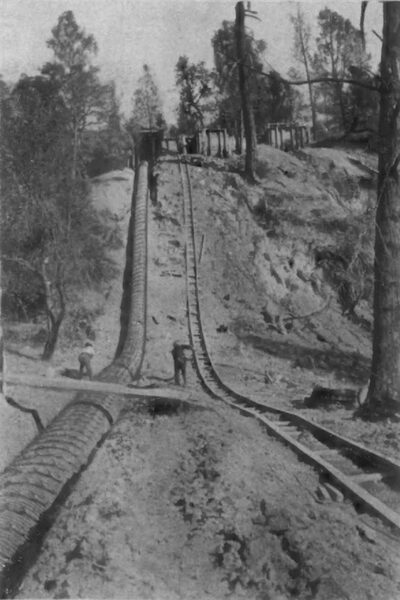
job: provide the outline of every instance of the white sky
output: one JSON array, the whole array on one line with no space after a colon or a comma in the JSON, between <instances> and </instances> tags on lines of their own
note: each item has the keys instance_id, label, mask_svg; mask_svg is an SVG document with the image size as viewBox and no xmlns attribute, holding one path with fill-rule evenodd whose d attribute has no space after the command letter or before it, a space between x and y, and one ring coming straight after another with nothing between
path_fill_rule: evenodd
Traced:
<instances>
[{"instance_id":1,"label":"white sky","mask_svg":"<svg viewBox=\"0 0 400 600\"><path fill-rule=\"evenodd\" d=\"M63 11L72 10L79 26L94 35L99 47L96 63L100 66L102 80L115 80L124 113L130 112L132 94L145 62L149 65L160 90L168 120L174 121L173 110L178 99L174 86L174 68L179 56L185 54L194 62L205 60L208 66L213 66L211 39L223 20L234 20L236 0L109 0L0 0L0 72L6 81L16 81L21 73L34 74L53 55L46 47L46 40L51 37L51 31ZM266 60L284 75L294 63L292 52L292 30L288 16L296 12L296 2L272 2L264 0L251 2L251 9L257 11L261 22L247 18L247 25L252 28L257 39L263 39L267 42ZM319 2L311 0L300 3L311 24L316 22L317 13L326 6L348 18L358 27L360 14L360 3L356 0L345 2ZM380 35L382 28L382 8L380 2L368 2L365 24L367 50L372 53L374 65L378 64L380 55L380 42L372 32L374 28Z\"/></svg>"}]
</instances>

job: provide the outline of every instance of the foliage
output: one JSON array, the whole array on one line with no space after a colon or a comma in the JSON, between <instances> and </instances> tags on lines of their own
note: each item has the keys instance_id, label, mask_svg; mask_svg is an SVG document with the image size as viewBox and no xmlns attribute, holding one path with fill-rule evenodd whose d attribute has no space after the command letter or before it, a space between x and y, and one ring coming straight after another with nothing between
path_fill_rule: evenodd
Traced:
<instances>
[{"instance_id":1,"label":"foliage","mask_svg":"<svg viewBox=\"0 0 400 600\"><path fill-rule=\"evenodd\" d=\"M99 216L91 203L81 155L76 152L77 133L81 133L87 125L94 104L85 91L84 84L78 95L77 82L100 85L94 72L81 62L95 47L92 37L86 36L76 27L72 13L64 13L53 31L55 37L50 45L54 49L57 62L46 65L39 76L32 77L22 76L12 90L1 89L1 175L3 186L2 217L3 303L13 312L28 317L44 312L48 319L51 344L47 346L47 359L51 356L72 288L85 286L98 287L114 273L115 267L107 255L105 241L109 239L109 227ZM98 107L99 98L91 87ZM102 110L107 108L102 99ZM91 75L85 80L84 73Z\"/></svg>"},{"instance_id":2,"label":"foliage","mask_svg":"<svg viewBox=\"0 0 400 600\"><path fill-rule=\"evenodd\" d=\"M65 284L73 283L96 284L109 275L110 264L104 252L103 244L106 228L100 220L89 199L87 185L84 180L72 182L70 175L71 156L68 145L63 142L68 139L68 124L60 97L53 85L41 77L30 78L22 77L10 96L2 102L2 180L5 185L2 208L2 251L6 257L23 260L35 271L40 273L41 263L46 258L50 259L49 269L55 273L62 266ZM71 229L68 237L66 227L65 198L73 188L74 192L71 207ZM40 288L40 277L34 276ZM4 268L6 273L9 271L6 260Z\"/></svg>"},{"instance_id":3,"label":"foliage","mask_svg":"<svg viewBox=\"0 0 400 600\"><path fill-rule=\"evenodd\" d=\"M129 137L126 130L123 126L119 108L119 103L116 95L114 83L109 83L104 105L105 113L104 124L100 127L96 128L92 128L85 132L82 137L82 159L84 163L86 172L91 178L111 170L123 168L126 164L126 160L127 150L131 144Z\"/></svg>"},{"instance_id":4,"label":"foliage","mask_svg":"<svg viewBox=\"0 0 400 600\"><path fill-rule=\"evenodd\" d=\"M187 56L180 56L175 68L176 82L180 95L180 99L178 109L178 130L185 133L193 133L196 129L205 127L205 114L213 110L213 104L210 100L213 90L213 75L205 66L204 61L191 65Z\"/></svg>"},{"instance_id":5,"label":"foliage","mask_svg":"<svg viewBox=\"0 0 400 600\"><path fill-rule=\"evenodd\" d=\"M357 85L350 84L346 92L346 110L347 128L349 132L355 132L364 130L377 131L378 127L379 103L379 94L373 91ZM372 86L376 84L377 77L364 69L362 70L353 67L349 67L349 71L353 78L361 82Z\"/></svg>"},{"instance_id":6,"label":"foliage","mask_svg":"<svg viewBox=\"0 0 400 600\"><path fill-rule=\"evenodd\" d=\"M143 74L138 81L137 87L134 93L134 104L131 122L131 127L135 130L142 128L163 128L165 125L165 120L162 113L162 106L159 92L150 70L149 66L145 64L143 67Z\"/></svg>"},{"instance_id":7,"label":"foliage","mask_svg":"<svg viewBox=\"0 0 400 600\"><path fill-rule=\"evenodd\" d=\"M253 103L256 127L259 132L262 132L266 123L271 122L289 122L294 120L298 99L298 91L296 90L285 81L281 77L277 72L271 72L267 78L263 77L259 77L255 84L256 91Z\"/></svg>"},{"instance_id":8,"label":"foliage","mask_svg":"<svg viewBox=\"0 0 400 600\"><path fill-rule=\"evenodd\" d=\"M355 74L361 74L368 73L369 57L364 50L360 33L351 23L348 19L345 19L339 14L326 8L319 12L318 21L320 32L316 40L317 51L313 57L312 66L317 76L334 78L337 82L320 84L317 89L317 98L319 111L326 114L328 118L328 125L339 124L340 129L348 130L351 124L348 107L349 101L346 95L346 86L341 80Z\"/></svg>"},{"instance_id":9,"label":"foliage","mask_svg":"<svg viewBox=\"0 0 400 600\"><path fill-rule=\"evenodd\" d=\"M263 69L263 56L267 46L263 40L257 40L249 33L245 34L246 64L250 101L252 105L257 133L261 135L267 122L272 122L292 120L297 92L282 80L278 74L272 73L267 77L260 74ZM229 133L236 135L241 128L240 115L241 107L237 67L237 55L235 35L235 23L224 20L221 28L216 31L212 40L216 75L215 80L218 92L219 120L221 126L226 127Z\"/></svg>"},{"instance_id":10,"label":"foliage","mask_svg":"<svg viewBox=\"0 0 400 600\"><path fill-rule=\"evenodd\" d=\"M328 247L318 248L315 253L316 264L324 270L325 276L337 293L339 302L344 313L354 318L356 307L362 299L372 305L373 277L373 237L374 223L372 206L368 206L364 214L360 217L348 219L337 225L337 242L335 247Z\"/></svg>"},{"instance_id":11,"label":"foliage","mask_svg":"<svg viewBox=\"0 0 400 600\"><path fill-rule=\"evenodd\" d=\"M41 74L58 86L67 112L72 146L72 178L76 176L78 168L82 169L82 136L89 129L99 129L107 125L110 109L110 99L115 99L115 90L113 85L100 83L99 69L91 63L97 53L97 45L92 35L87 35L77 24L72 11L66 11L59 18L57 24L52 30L52 37L47 42L48 47L54 51L54 60L44 65Z\"/></svg>"},{"instance_id":12,"label":"foliage","mask_svg":"<svg viewBox=\"0 0 400 600\"><path fill-rule=\"evenodd\" d=\"M237 53L234 22L223 21L222 25L215 33L212 39L216 77L216 84L220 98L220 123L227 128L230 134L236 134L241 128L240 114L241 110L237 63ZM262 71L262 55L266 48L265 42L261 40L256 40L249 34L245 34L246 66L248 70L248 84L250 92L250 101L252 105L257 97L259 101L261 107L261 92L265 87L265 83L262 78L257 78L256 71Z\"/></svg>"}]
</instances>

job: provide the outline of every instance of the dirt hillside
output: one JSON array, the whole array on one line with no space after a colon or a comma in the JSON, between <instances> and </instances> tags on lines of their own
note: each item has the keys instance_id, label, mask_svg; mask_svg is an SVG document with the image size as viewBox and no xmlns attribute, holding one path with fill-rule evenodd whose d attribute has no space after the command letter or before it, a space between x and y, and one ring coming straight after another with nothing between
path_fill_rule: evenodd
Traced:
<instances>
[{"instance_id":1,"label":"dirt hillside","mask_svg":"<svg viewBox=\"0 0 400 600\"><path fill-rule=\"evenodd\" d=\"M394 600L400 596L399 544L381 523L365 515L358 515L351 503L320 503L315 495L319 476L263 431L258 424L203 395L191 369L188 384L199 406L190 410L132 406L121 417L59 511L39 555L17 594L18 598L131 598L135 600L221 599ZM375 167L369 156L349 156L347 150L306 150L297 156L262 147L258 169L260 184L249 188L235 171L235 161L204 160L202 166L190 166L195 206L198 247L204 243L200 266L201 305L209 349L222 376L232 387L270 403L297 410L392 455L398 454L398 426L390 423L368 425L352 418L352 411L301 409L302 399L317 384L357 387L366 381L370 354L369 308L365 300L356 309L356 315L349 319L326 271L316 259L316 249L339 247L338 231L348 236L347 223L363 214L371 199ZM173 157L164 157L158 168L158 200L150 209L149 238L148 323L143 380L172 386L171 346L174 339L188 341L185 294L181 191L177 165ZM103 180L98 188L113 188L115 181ZM271 382L265 384L266 368Z\"/></svg>"}]
</instances>

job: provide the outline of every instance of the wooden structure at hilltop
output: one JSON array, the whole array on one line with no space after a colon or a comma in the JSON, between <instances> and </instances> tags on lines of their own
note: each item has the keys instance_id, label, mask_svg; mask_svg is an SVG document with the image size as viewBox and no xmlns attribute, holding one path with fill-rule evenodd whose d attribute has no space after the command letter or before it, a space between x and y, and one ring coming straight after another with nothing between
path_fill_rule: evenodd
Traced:
<instances>
[{"instance_id":1,"label":"wooden structure at hilltop","mask_svg":"<svg viewBox=\"0 0 400 600\"><path fill-rule=\"evenodd\" d=\"M310 138L309 130L307 126L294 123L270 123L266 125L260 141L282 150L292 150L302 148L310 143Z\"/></svg>"},{"instance_id":2,"label":"wooden structure at hilltop","mask_svg":"<svg viewBox=\"0 0 400 600\"><path fill-rule=\"evenodd\" d=\"M226 129L220 128L207 128L197 131L194 137L192 138L195 152L209 156L211 156L213 152L213 141L217 141L217 146L215 155L220 158L227 158L229 154L227 143L227 133Z\"/></svg>"},{"instance_id":3,"label":"wooden structure at hilltop","mask_svg":"<svg viewBox=\"0 0 400 600\"><path fill-rule=\"evenodd\" d=\"M193 136L180 135L175 138L164 138L163 143L167 151L170 151L170 143L176 144L176 148L179 154L200 154L208 156L214 155L220 158L227 158L229 155L228 138L226 129L220 128L205 128L197 131Z\"/></svg>"}]
</instances>

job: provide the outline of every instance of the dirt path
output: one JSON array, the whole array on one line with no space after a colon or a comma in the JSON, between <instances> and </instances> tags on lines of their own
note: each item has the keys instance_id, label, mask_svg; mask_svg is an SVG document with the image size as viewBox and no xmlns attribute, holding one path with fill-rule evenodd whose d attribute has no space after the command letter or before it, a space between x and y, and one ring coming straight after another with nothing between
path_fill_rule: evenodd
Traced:
<instances>
[{"instance_id":1,"label":"dirt path","mask_svg":"<svg viewBox=\"0 0 400 600\"><path fill-rule=\"evenodd\" d=\"M19 598L123 598L164 600L212 598L307 598L396 599L396 558L387 556L381 541L370 543L357 528L354 511L351 506L316 504L311 494L318 482L315 473L296 461L290 453L263 434L256 423L226 411L211 410L153 416L129 412L121 419L61 510L55 526L48 536L38 561L18 594Z\"/></svg>"},{"instance_id":2,"label":"dirt path","mask_svg":"<svg viewBox=\"0 0 400 600\"><path fill-rule=\"evenodd\" d=\"M236 599L395 600L400 594L399 548L386 534L375 531L374 526L383 531L382 525L364 517L362 523L351 504L319 504L314 498L319 476L283 446L267 435L256 422L204 397L199 390L199 408L176 412L170 409L127 411L120 419L60 510L36 563L24 581L17 598L131 598L135 600L192 600L232 598ZM183 278L173 276L183 273L182 239L176 166L168 162L161 169L159 195L162 207L153 210L149 234L149 284L148 335L144 375L148 378L170 378L172 374L170 351L173 338L187 340ZM194 374L190 372L190 388L198 389Z\"/></svg>"}]
</instances>

